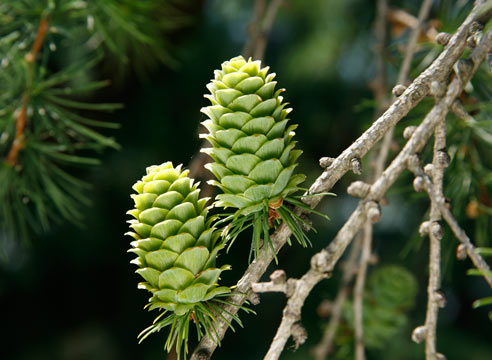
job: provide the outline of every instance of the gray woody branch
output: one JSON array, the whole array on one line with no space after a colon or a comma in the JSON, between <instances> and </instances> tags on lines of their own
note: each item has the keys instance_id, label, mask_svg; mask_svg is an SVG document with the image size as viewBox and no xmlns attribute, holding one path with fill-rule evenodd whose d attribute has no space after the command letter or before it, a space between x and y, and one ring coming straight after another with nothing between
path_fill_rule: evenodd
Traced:
<instances>
[{"instance_id":1,"label":"gray woody branch","mask_svg":"<svg viewBox=\"0 0 492 360\"><path fill-rule=\"evenodd\" d=\"M454 64L462 54L471 24L478 15L481 2L477 2L472 11L449 41L447 46L433 64L418 77L413 82L382 116L348 148L334 160L309 189L309 195L329 191L338 180L349 170L353 168L353 159L361 159L384 135L389 130L429 93L432 81L443 82L447 77ZM378 180L371 187L366 199L360 203L329 246L313 256L310 270L302 278L304 284L297 286L295 293L301 294L301 298L295 305L305 300L302 296L307 296L313 287L331 271L366 218L368 213L376 217L379 208L377 203L405 168L405 162L409 155L420 151L429 138L439 118L444 117L448 108L464 85L460 84L454 92L439 102L427 116L402 151ZM228 300L235 304L241 305L252 296L251 284L259 281L274 258L271 250L267 255L260 257L251 263L237 285L237 293ZM210 337L204 336L194 352L191 359L209 360L218 345ZM283 223L271 237L276 253L284 246L291 234L288 228ZM490 42L490 36L484 36L481 43L475 49L472 55L473 61L473 71L483 59L490 47L483 43L486 39ZM228 326L224 319L217 318L214 324L219 338L223 339ZM303 200L314 208L321 200L321 196ZM290 329L277 340L282 343L282 349L290 334ZM239 309L235 306L228 305L224 309L235 315ZM226 320L230 321L231 317L226 315ZM302 210L296 209L299 214ZM479 55L480 49L484 49Z\"/></svg>"},{"instance_id":2,"label":"gray woody branch","mask_svg":"<svg viewBox=\"0 0 492 360\"><path fill-rule=\"evenodd\" d=\"M310 269L301 279L297 280L294 292L290 297L284 310L281 325L264 360L271 360L278 359L291 333L292 326L300 321L302 305L312 288L325 277L325 274L330 273L350 242L368 218L374 222L380 219L378 202L407 166L408 161L420 152L429 139L433 131L439 124L443 123L448 110L485 57L492 45L492 31L489 31L482 39L480 43L471 55L470 59L464 61L471 66L461 66L457 75L450 84L445 95L439 99L419 127L417 127L406 145L389 166L370 188L365 198L360 201L356 209L328 247L313 256ZM432 283L432 301L438 303L437 294ZM435 355L435 328L434 330L434 339L429 340L429 345L434 340L434 348L430 348ZM433 89L439 86L445 90L447 85L443 82L439 85L434 84ZM432 262L431 267L440 266ZM437 313L431 316L437 318Z\"/></svg>"},{"instance_id":3,"label":"gray woody branch","mask_svg":"<svg viewBox=\"0 0 492 360\"><path fill-rule=\"evenodd\" d=\"M464 230L459 226L457 221L452 214L444 197L441 193L436 192L434 185L430 178L426 175L420 165L418 158L410 158L408 165L409 168L420 181L422 190L426 191L429 197L438 208L443 218L449 226L456 238L460 241L459 252L464 251L476 268L484 273L484 278L492 290L492 277L490 274L490 269L488 265L476 251L476 249Z\"/></svg>"}]
</instances>

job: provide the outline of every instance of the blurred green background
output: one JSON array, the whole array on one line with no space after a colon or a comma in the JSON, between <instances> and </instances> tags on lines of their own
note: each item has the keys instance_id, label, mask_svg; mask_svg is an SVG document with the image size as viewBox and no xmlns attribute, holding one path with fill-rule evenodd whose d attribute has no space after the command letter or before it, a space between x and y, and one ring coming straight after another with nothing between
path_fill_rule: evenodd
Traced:
<instances>
[{"instance_id":1,"label":"blurred green background","mask_svg":"<svg viewBox=\"0 0 492 360\"><path fill-rule=\"evenodd\" d=\"M0 266L0 293L1 325L0 358L11 360L62 360L165 359L164 335L154 335L138 346L136 335L151 323L156 314L142 310L149 295L135 287L139 279L127 253L131 238L123 236L127 229L125 212L132 207L131 185L142 176L147 166L168 161L187 165L199 149L201 142L198 138L199 124L206 117L198 111L208 103L203 97L206 85L221 62L239 54L247 39L247 27L253 17L252 1L209 0L191 1L186 10L192 20L189 25L172 34L173 54L178 64L172 68L160 66L144 80L131 73L97 95L99 99L124 103L125 107L110 118L123 126L113 134L123 149L104 153L101 166L84 173L85 179L93 185L91 207L86 209L84 227L65 224L25 246L7 242ZM284 98L293 106L292 120L300 125L296 131L299 148L303 149L299 171L308 174L307 186L322 172L317 162L322 155L335 157L364 131L373 119L373 95L368 85L376 73L374 31L375 1L353 0L288 0L280 9L267 46L265 62L277 76L279 86L287 88ZM428 206L424 197L413 195L408 177L388 194L389 205L383 208L383 220L376 225L374 247L380 264L401 264L415 274L419 287L416 304L408 315L408 322L386 348L368 353L369 359L424 359L424 345L411 343L410 334L414 327L422 324L425 318L427 249L426 241L419 241L415 233ZM449 359L492 359L491 323L487 316L487 309L471 310L472 301L491 294L483 279L466 276L470 263L452 260L457 241L450 239L443 262L443 289L449 302L439 313L438 348ZM256 308L257 316L241 314L245 328L227 334L214 359L260 359L265 354L279 324L285 300L283 294L265 294ZM278 265L293 277L302 275L309 268L309 259L316 251L328 244L355 207L356 201L346 195L345 188L357 177L348 173L333 190L339 197L323 199L320 209L331 217L330 223L314 217L318 234L311 234L313 248L302 249L295 244L280 251ZM309 359L311 348L320 340L326 319L318 316L316 308L323 299L334 299L340 275L337 271L332 279L324 281L314 289L303 308L303 322L309 334L307 342L297 351L287 348L281 359ZM230 263L234 269L224 275L223 284L234 284L248 265L249 233L218 261ZM459 20L462 12L451 12L451 1L435 1L431 17L446 17ZM390 1L416 15L420 1ZM406 122L420 118L418 111L395 130L399 138ZM397 70L389 66L389 81L394 81ZM109 77L108 71L101 67L99 77ZM264 279L277 267L272 265Z\"/></svg>"}]
</instances>

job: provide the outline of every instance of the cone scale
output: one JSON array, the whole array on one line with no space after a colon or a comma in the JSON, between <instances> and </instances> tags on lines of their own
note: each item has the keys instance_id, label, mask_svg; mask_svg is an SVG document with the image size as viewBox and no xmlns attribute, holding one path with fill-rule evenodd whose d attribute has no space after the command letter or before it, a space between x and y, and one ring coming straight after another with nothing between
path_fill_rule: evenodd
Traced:
<instances>
[{"instance_id":1,"label":"cone scale","mask_svg":"<svg viewBox=\"0 0 492 360\"><path fill-rule=\"evenodd\" d=\"M134 238L129 251L137 256L132 263L138 266L137 273L143 278L138 287L149 291L152 295L147 306L149 310L158 309L162 311L152 326L143 331L140 335L142 340L151 333L156 332L167 326L172 327L165 347L169 352L176 342L178 354L187 352L187 341L190 319L195 323L199 336L212 333L214 316L221 316L220 304L226 302L219 298L230 295L230 288L217 286L221 272L230 269L229 264L219 268L215 265L217 254L224 246L213 224L213 218L208 216L207 198L200 199L198 186L187 176L188 170L182 171L180 166L174 167L170 161L161 165L147 168L147 174L132 187L138 193L132 195L136 208L127 212L135 218L129 221L132 232L126 233Z\"/></svg>"},{"instance_id":2,"label":"cone scale","mask_svg":"<svg viewBox=\"0 0 492 360\"><path fill-rule=\"evenodd\" d=\"M292 195L301 189L297 186L305 180L305 175L295 174L296 162L302 151L295 149L296 143L293 139L297 125L289 123L288 116L292 109L288 108L281 95L284 89L276 89L275 73L268 73L269 67L261 68L260 61L246 60L240 56L223 63L220 70L216 70L214 79L206 86L211 93L205 96L213 104L200 110L209 118L201 123L208 129L208 134L204 135L212 147L203 149L214 161L205 166L214 174L216 179L210 182L223 192L217 196L216 206L237 209L227 221L232 220L225 233L231 244L242 230L252 225L254 229L253 234L252 251L258 256L261 235L265 241L265 249L273 248L269 238L269 232L283 220L288 225L296 239L304 246L310 242L298 223L302 222L292 210L294 206L302 206L300 201Z\"/></svg>"}]
</instances>

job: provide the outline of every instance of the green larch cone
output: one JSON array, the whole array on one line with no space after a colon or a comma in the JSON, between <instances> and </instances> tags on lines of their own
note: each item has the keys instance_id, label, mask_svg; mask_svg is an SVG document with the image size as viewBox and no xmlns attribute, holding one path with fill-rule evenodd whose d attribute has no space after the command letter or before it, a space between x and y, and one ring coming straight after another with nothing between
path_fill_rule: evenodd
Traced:
<instances>
[{"instance_id":1,"label":"green larch cone","mask_svg":"<svg viewBox=\"0 0 492 360\"><path fill-rule=\"evenodd\" d=\"M207 217L207 198L200 199L198 186L187 176L188 170L183 171L180 166L174 167L170 161L161 165L148 167L147 174L132 187L138 193L132 195L136 208L127 212L136 219L129 221L132 232L126 233L135 239L129 252L138 255L132 262L140 268L136 271L145 281L139 283L139 288L148 290L152 295L147 306L149 310L156 309L164 310L152 326L140 333L142 338L169 325L171 329L165 348L170 350L176 341L178 354L184 349L187 353L187 341L190 319L194 319L199 337L204 333L212 335L215 331L212 325L215 316L222 316L221 308L217 305L225 301L217 299L223 296L227 296L231 291L229 287L219 287L217 282L222 271L230 269L229 264L219 268L215 265L217 254L224 246L220 240L220 235L213 226L213 218ZM218 339L213 334L212 339Z\"/></svg>"},{"instance_id":2,"label":"green larch cone","mask_svg":"<svg viewBox=\"0 0 492 360\"><path fill-rule=\"evenodd\" d=\"M294 199L292 195L299 190L298 185L306 179L303 174L294 174L298 158L303 151L294 149L297 142L293 140L295 124L289 124L288 115L292 109L287 107L281 95L284 89L275 90L276 84L274 73L268 74L268 67L261 68L261 61L246 60L240 56L223 63L221 69L215 71L215 78L207 86L211 94L206 96L213 104L200 110L209 117L202 124L210 131L205 136L212 146L201 150L211 156L214 161L206 165L216 178L210 182L219 187L224 193L217 196L218 201L216 206L237 208L233 222L229 228L228 237L233 241L239 232L252 223L254 228L252 248L257 256L262 232L265 240L266 250L270 246L269 231L280 219L284 220L300 243L305 246L309 241L298 223L299 219L284 202L299 206L300 201Z\"/></svg>"}]
</instances>

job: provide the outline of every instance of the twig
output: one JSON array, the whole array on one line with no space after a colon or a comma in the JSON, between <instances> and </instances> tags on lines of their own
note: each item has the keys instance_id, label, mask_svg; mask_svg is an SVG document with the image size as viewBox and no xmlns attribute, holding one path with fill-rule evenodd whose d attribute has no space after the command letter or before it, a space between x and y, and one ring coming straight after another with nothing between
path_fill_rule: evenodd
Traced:
<instances>
[{"instance_id":1,"label":"twig","mask_svg":"<svg viewBox=\"0 0 492 360\"><path fill-rule=\"evenodd\" d=\"M333 162L314 183L310 188L308 193L312 194L329 191L333 186L351 167L351 160L356 157L362 157L379 141L387 130L393 126L415 106L429 91L432 81L441 81L446 78L450 70L461 54L464 48L470 25L476 17L482 2L478 2L454 35L450 39L447 47L428 69L419 76L414 81L388 110L353 144L340 155ZM366 217L363 207L360 202L359 205L339 232L330 246L314 256L312 260L313 267L331 270L341 256ZM257 282L264 273L273 259L272 251L252 262L237 285L237 289L240 294L236 294L228 300L237 305L243 304L251 293L251 283ZM421 124L422 130L416 131L409 142L414 142L412 146L416 152L420 150L428 139L426 132L431 132L435 126L434 119L435 113L443 111L441 107L448 108L443 103L440 108L429 115L431 118ZM192 355L192 359L199 360L205 360L210 358L217 346L208 336L204 336ZM286 225L282 224L271 237L272 243L276 253L282 248L291 234ZM219 338L223 339L228 327L227 322L222 319L217 319L214 324ZM384 192L385 186L379 183L375 188L371 187L371 196L377 196ZM304 199L313 208L320 202L322 196ZM226 310L234 314L239 310L234 306L227 306ZM399 173L394 177L389 174L383 181L395 181ZM476 57L477 64L484 60L481 55ZM473 52L483 47L478 45ZM226 316L226 320L230 321L230 316Z\"/></svg>"},{"instance_id":2,"label":"twig","mask_svg":"<svg viewBox=\"0 0 492 360\"><path fill-rule=\"evenodd\" d=\"M279 8L283 0L271 0L267 8L266 0L255 0L254 10L255 14L255 17L253 21L249 26L249 39L243 50L243 54L245 58L252 57L258 60L263 60L269 35L273 26Z\"/></svg>"},{"instance_id":3,"label":"twig","mask_svg":"<svg viewBox=\"0 0 492 360\"><path fill-rule=\"evenodd\" d=\"M410 39L406 47L403 61L398 74L396 85L404 85L407 81L410 70L410 66L416 50L417 43L422 26L429 13L432 4L432 0L423 0L418 16L417 22L410 35ZM393 126L385 135L376 161L375 170L376 174L380 174L384 168L393 139ZM393 101L396 99L393 96Z\"/></svg>"},{"instance_id":4,"label":"twig","mask_svg":"<svg viewBox=\"0 0 492 360\"><path fill-rule=\"evenodd\" d=\"M264 360L275 360L279 358L289 337L292 336L295 340L297 347L305 341L305 338L297 339L298 337L294 331L299 332L299 328L303 329L300 323L302 306L304 305L305 300L315 285L323 279L328 277L327 273L320 272L312 268L299 280L289 279L292 285L292 292L288 299L287 304L283 311L282 321L267 353L264 358Z\"/></svg>"},{"instance_id":5,"label":"twig","mask_svg":"<svg viewBox=\"0 0 492 360\"><path fill-rule=\"evenodd\" d=\"M441 302L442 296L440 292L441 252L442 229L440 224L441 216L438 205L431 199L430 219L431 223L429 231L430 248L429 257L429 281L427 290L428 294L428 299L425 324L426 341L426 360L436 359L436 332L438 313ZM442 154L446 147L446 129L445 118L438 125L435 130L435 134L434 151L432 167L432 174L434 189L442 195L443 190L443 176L445 165L441 160Z\"/></svg>"},{"instance_id":6,"label":"twig","mask_svg":"<svg viewBox=\"0 0 492 360\"><path fill-rule=\"evenodd\" d=\"M365 360L363 319L363 299L366 275L372 244L373 229L370 220L366 220L362 233L362 252L360 257L356 280L353 293L354 301L353 300L355 347L355 360ZM389 100L387 97L386 74L387 71L386 66L385 52L386 46L386 31L387 25L386 21L388 8L387 0L377 0L377 11L375 31L377 42L377 74L375 91L375 98L377 105L375 116L379 117L387 108ZM382 172L389 149L389 144L387 149L382 146L377 160L374 173L366 177L372 181L378 177ZM384 152L384 159L382 162L382 166L378 166L379 162ZM392 132L394 128L391 128L388 133ZM387 134L384 138L386 141Z\"/></svg>"},{"instance_id":7,"label":"twig","mask_svg":"<svg viewBox=\"0 0 492 360\"><path fill-rule=\"evenodd\" d=\"M418 26L418 20L416 17L401 9L392 9L388 11L388 17L389 22L393 24L391 25L396 25L396 29L407 28L413 29ZM430 26L425 31L425 35L429 40L433 41L438 33L435 27L437 24L431 22ZM397 35L401 31L396 31ZM423 30L425 29L421 29L421 35Z\"/></svg>"},{"instance_id":8,"label":"twig","mask_svg":"<svg viewBox=\"0 0 492 360\"><path fill-rule=\"evenodd\" d=\"M432 0L423 0L419 12L417 20L418 21L416 27L412 29L409 41L406 48L404 58L398 75L397 84L403 84L406 82L409 75L411 63L415 53L419 36L423 26L423 24L429 13L433 2Z\"/></svg>"},{"instance_id":9,"label":"twig","mask_svg":"<svg viewBox=\"0 0 492 360\"><path fill-rule=\"evenodd\" d=\"M459 28L449 41L448 45L435 61L412 82L412 83L385 112L385 113L376 120L369 129L364 132L352 145L342 152L313 184L310 189L310 194L329 191L334 185L347 171L351 169L351 160L355 157L362 158L384 135L389 130L427 95L430 90L430 86L433 81L441 81L447 77L451 68L461 55L465 47L470 25L478 15L480 6L483 2L478 2ZM310 204L316 205L319 198L305 200Z\"/></svg>"},{"instance_id":10,"label":"twig","mask_svg":"<svg viewBox=\"0 0 492 360\"><path fill-rule=\"evenodd\" d=\"M476 252L476 249L465 231L461 228L449 209L445 199L443 195L435 192L431 179L425 174L423 169L419 166L418 159L415 161L409 161L408 167L414 174L422 179L423 188L431 199L437 205L442 217L450 227L455 236L465 248L467 255L477 269L484 273L484 278L492 290L492 277L490 274L490 268L480 254Z\"/></svg>"},{"instance_id":11,"label":"twig","mask_svg":"<svg viewBox=\"0 0 492 360\"><path fill-rule=\"evenodd\" d=\"M16 133L10 149L7 155L6 161L9 165L13 167L16 165L19 152L24 146L24 134L26 123L27 111L28 101L29 97L26 91L22 97L21 102L20 100L21 107L18 113L16 121Z\"/></svg>"},{"instance_id":12,"label":"twig","mask_svg":"<svg viewBox=\"0 0 492 360\"><path fill-rule=\"evenodd\" d=\"M333 303L330 320L321 340L313 349L313 354L316 360L324 360L329 353L331 352L333 343L342 314L343 307L349 293L349 286L356 273L358 256L361 245L361 236L359 236L352 246L346 263L342 264L343 274L341 283L337 294Z\"/></svg>"},{"instance_id":13,"label":"twig","mask_svg":"<svg viewBox=\"0 0 492 360\"><path fill-rule=\"evenodd\" d=\"M271 1L267 9L266 14L264 18L262 26L260 39L257 44L254 48L255 50L253 54L255 59L263 59L268 38L276 18L276 15L281 4L283 0L271 0Z\"/></svg>"},{"instance_id":14,"label":"twig","mask_svg":"<svg viewBox=\"0 0 492 360\"><path fill-rule=\"evenodd\" d=\"M388 10L387 0L377 0L377 6L375 24L376 49L377 65L377 72L374 89L375 100L378 106L375 114L379 117L382 112L386 109L387 105L386 92L387 94L386 83L386 61L385 57L386 41L386 30L387 26L386 19L387 10Z\"/></svg>"},{"instance_id":15,"label":"twig","mask_svg":"<svg viewBox=\"0 0 492 360\"><path fill-rule=\"evenodd\" d=\"M354 290L354 300L353 304L354 314L355 344L355 360L364 360L365 358L364 336L363 323L363 302L365 282L368 264L371 254L373 227L371 221L366 221L363 232L362 243L362 250L360 258Z\"/></svg>"},{"instance_id":16,"label":"twig","mask_svg":"<svg viewBox=\"0 0 492 360\"><path fill-rule=\"evenodd\" d=\"M27 119L27 109L30 97L30 83L32 80L32 74L34 63L41 48L48 29L48 17L42 17L40 22L35 39L30 51L26 54L25 59L27 64L28 76L28 84L20 102L21 107L19 109L16 121L16 133L10 149L5 159L8 164L13 167L17 164L18 155L25 145L25 139L24 135Z\"/></svg>"},{"instance_id":17,"label":"twig","mask_svg":"<svg viewBox=\"0 0 492 360\"><path fill-rule=\"evenodd\" d=\"M242 53L245 58L251 57L255 51L255 45L257 44L260 33L261 22L265 15L266 9L267 0L254 0L254 17L252 21L248 26L248 34L249 36L247 41L243 48Z\"/></svg>"},{"instance_id":18,"label":"twig","mask_svg":"<svg viewBox=\"0 0 492 360\"><path fill-rule=\"evenodd\" d=\"M253 283L252 286L252 291L256 293L271 292L284 292L288 297L291 292L291 287L286 280L286 275L284 270L275 270L270 276L271 282Z\"/></svg>"}]
</instances>

